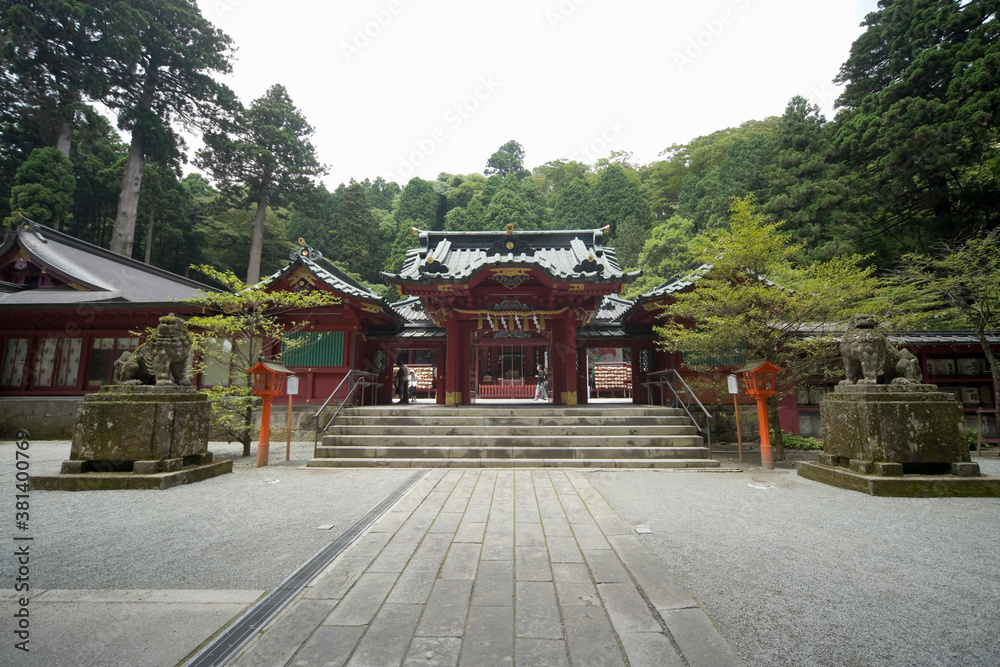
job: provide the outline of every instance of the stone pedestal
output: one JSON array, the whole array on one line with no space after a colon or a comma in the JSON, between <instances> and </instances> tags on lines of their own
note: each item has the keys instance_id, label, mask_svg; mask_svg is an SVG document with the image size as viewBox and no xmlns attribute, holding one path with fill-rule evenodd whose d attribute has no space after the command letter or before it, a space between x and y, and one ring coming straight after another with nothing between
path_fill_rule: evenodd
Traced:
<instances>
[{"instance_id":1,"label":"stone pedestal","mask_svg":"<svg viewBox=\"0 0 1000 667\"><path fill-rule=\"evenodd\" d=\"M978 464L971 462L960 406L952 398L932 385L838 385L834 392L824 396L821 406L825 450L816 463L799 463L798 469L801 476L830 484L878 495L907 496L1000 496L1000 480L981 476Z\"/></svg>"},{"instance_id":2,"label":"stone pedestal","mask_svg":"<svg viewBox=\"0 0 1000 667\"><path fill-rule=\"evenodd\" d=\"M84 489L161 488L215 476L232 470L232 461L214 462L207 446L210 424L210 405L207 398L193 387L176 386L110 385L101 388L99 393L86 396L78 411L70 458L63 462L60 475L33 476L33 488L47 489L80 490Z\"/></svg>"}]
</instances>

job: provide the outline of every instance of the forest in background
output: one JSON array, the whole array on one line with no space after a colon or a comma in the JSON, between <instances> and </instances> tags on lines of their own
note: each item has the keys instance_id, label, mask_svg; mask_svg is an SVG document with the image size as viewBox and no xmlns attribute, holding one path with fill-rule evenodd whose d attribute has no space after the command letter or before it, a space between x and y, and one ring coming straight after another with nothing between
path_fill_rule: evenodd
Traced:
<instances>
[{"instance_id":1,"label":"forest in background","mask_svg":"<svg viewBox=\"0 0 1000 667\"><path fill-rule=\"evenodd\" d=\"M0 69L0 216L13 223L15 213L185 276L192 264L209 264L253 281L279 268L300 238L392 300L397 295L380 281L380 271L398 272L407 249L416 243L410 228L437 230L545 229L608 227L622 267L643 269L627 297L656 287L692 260L691 239L726 227L734 198L752 196L757 206L800 246L796 259L805 264L858 253L879 270L891 270L907 252L927 252L997 226L1000 213L1000 31L995 0L883 0L868 17L835 82L845 85L833 120L800 96L789 101L783 115L751 121L666 148L656 162L636 165L628 152L615 152L593 165L556 158L527 170L524 149L514 138L484 160L484 172L397 183L376 178L325 188L308 125L280 83L246 106L213 77L230 69L234 45L187 0L0 2L2 65ZM202 132L206 146L190 159L207 175L184 173L187 154L181 130ZM98 109L114 113L113 124Z\"/></svg>"}]
</instances>

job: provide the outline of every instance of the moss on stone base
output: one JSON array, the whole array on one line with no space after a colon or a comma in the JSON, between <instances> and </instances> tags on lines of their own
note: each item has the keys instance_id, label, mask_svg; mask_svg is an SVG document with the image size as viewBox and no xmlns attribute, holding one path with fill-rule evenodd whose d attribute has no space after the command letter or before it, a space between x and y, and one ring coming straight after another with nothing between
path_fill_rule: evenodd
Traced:
<instances>
[{"instance_id":1,"label":"moss on stone base","mask_svg":"<svg viewBox=\"0 0 1000 667\"><path fill-rule=\"evenodd\" d=\"M183 484L189 484L232 472L233 460L222 460L206 464L189 466L173 472L150 474L137 474L124 472L40 475L36 475L31 478L31 490L87 491L94 490L164 489Z\"/></svg>"},{"instance_id":2,"label":"moss on stone base","mask_svg":"<svg viewBox=\"0 0 1000 667\"><path fill-rule=\"evenodd\" d=\"M969 477L961 477L953 475L907 475L892 477L858 474L841 467L834 467L808 462L798 462L797 469L799 476L826 484L875 496L896 497L939 497L1000 497L1000 478L987 476Z\"/></svg>"}]
</instances>

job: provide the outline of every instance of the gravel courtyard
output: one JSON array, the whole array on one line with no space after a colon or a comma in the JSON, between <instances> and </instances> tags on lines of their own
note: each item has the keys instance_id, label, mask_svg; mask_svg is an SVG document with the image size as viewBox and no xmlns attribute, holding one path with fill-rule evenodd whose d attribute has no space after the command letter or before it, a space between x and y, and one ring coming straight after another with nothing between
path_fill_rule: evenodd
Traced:
<instances>
[{"instance_id":1,"label":"gravel courtyard","mask_svg":"<svg viewBox=\"0 0 1000 667\"><path fill-rule=\"evenodd\" d=\"M1000 499L905 499L875 498L799 478L794 470L765 471L750 464L741 472L592 471L588 477L623 519L643 530L640 538L690 591L749 665L1000 665L1000 568ZM235 474L161 491L31 492L32 586L41 589L270 589L413 474L407 469L300 470L313 451L311 443L293 443L292 462L284 462L284 446L272 446L272 466L258 469L236 446L212 443L216 456L236 458ZM55 472L69 452L68 442L32 442L31 473ZM7 441L0 446L0 481L8 517L14 513L14 449ZM0 582L7 591L13 586L14 562L9 558L0 560ZM1000 476L1000 462L994 457L980 460L985 473Z\"/></svg>"}]
</instances>

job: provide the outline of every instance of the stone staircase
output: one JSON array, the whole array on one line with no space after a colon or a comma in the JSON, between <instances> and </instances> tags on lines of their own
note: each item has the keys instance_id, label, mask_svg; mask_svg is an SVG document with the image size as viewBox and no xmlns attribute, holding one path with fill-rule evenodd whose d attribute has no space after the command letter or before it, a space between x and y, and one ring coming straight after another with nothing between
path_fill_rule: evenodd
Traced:
<instances>
[{"instance_id":1,"label":"stone staircase","mask_svg":"<svg viewBox=\"0 0 1000 667\"><path fill-rule=\"evenodd\" d=\"M467 406L451 407L419 404L346 408L324 437L308 467L467 467L707 468L718 467L718 461L712 460L697 429L681 409L637 405L535 406L529 404L514 406Z\"/></svg>"}]
</instances>

